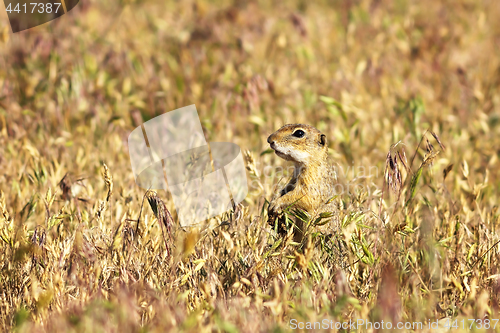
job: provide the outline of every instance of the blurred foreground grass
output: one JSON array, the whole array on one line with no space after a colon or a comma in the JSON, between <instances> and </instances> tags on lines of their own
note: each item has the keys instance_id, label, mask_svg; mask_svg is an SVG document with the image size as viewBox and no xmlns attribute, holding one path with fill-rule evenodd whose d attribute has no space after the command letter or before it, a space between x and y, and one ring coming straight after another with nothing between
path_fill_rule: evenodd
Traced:
<instances>
[{"instance_id":1,"label":"blurred foreground grass","mask_svg":"<svg viewBox=\"0 0 500 333\"><path fill-rule=\"evenodd\" d=\"M499 218L500 86L500 2L484 0L423 1L356 0L338 1L221 2L82 1L72 12L51 23L12 36L6 16L0 22L0 224L0 327L24 332L45 331L289 331L291 318L300 322L328 320L343 321L356 320L418 322L452 319L500 319ZM132 129L159 114L195 103L210 141L231 141L253 154L247 156L250 192L242 207L212 221L208 229L184 230L174 223L170 231L161 228L169 222L154 215L147 199L139 216L145 191L135 185L125 140ZM264 154L267 136L285 123L310 123L327 134L333 159L343 168L352 192L337 196L338 212L320 228L311 227L304 245L281 240L268 225L264 205L282 174L274 170L284 162L272 154ZM167 193L159 191L152 204L164 201L169 212L175 211ZM408 169L401 165L404 150Z\"/></svg>"}]
</instances>

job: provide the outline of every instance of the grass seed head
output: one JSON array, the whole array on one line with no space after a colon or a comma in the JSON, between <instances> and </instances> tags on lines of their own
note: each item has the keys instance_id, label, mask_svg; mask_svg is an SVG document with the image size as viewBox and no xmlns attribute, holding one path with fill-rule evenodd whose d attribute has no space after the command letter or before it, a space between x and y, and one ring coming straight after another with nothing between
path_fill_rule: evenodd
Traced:
<instances>
[{"instance_id":1,"label":"grass seed head","mask_svg":"<svg viewBox=\"0 0 500 333\"><path fill-rule=\"evenodd\" d=\"M103 165L103 176L107 189L107 193L106 200L108 203L113 193L113 179L108 167L104 162Z\"/></svg>"}]
</instances>

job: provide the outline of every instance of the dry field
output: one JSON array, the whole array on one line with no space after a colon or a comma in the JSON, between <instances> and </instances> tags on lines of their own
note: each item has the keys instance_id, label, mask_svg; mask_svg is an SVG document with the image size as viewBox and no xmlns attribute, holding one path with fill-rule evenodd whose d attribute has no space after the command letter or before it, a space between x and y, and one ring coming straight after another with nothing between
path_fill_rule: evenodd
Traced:
<instances>
[{"instance_id":1,"label":"dry field","mask_svg":"<svg viewBox=\"0 0 500 333\"><path fill-rule=\"evenodd\" d=\"M229 1L83 1L72 11L54 22L12 35L4 9L0 18L0 326L2 331L33 332L151 332L176 331L201 332L284 332L293 330L294 323L354 321L424 323L415 331L432 332L428 325L439 320L441 332L448 321L453 331L470 331L471 319L477 319L471 330L490 331L500 317L500 160L500 2L496 0L449 0ZM246 154L250 192L242 205L200 228L182 228L176 223L173 201L167 192L147 193L135 184L128 153L127 136L136 126L162 113L195 103L209 141L236 142ZM275 186L288 172L288 164L268 151L267 136L284 124L302 122L315 126L327 135L331 158L337 163L343 191L333 198L337 211L322 218L303 217L308 221L307 238L300 244L279 237L267 221L267 203ZM372 331L364 326L356 331ZM493 331L500 332L500 322Z\"/></svg>"}]
</instances>

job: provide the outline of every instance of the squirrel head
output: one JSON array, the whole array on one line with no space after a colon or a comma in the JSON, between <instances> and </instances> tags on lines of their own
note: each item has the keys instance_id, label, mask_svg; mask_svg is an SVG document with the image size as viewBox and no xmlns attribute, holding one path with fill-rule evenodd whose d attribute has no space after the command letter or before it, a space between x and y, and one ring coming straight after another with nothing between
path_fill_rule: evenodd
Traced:
<instances>
[{"instance_id":1,"label":"squirrel head","mask_svg":"<svg viewBox=\"0 0 500 333\"><path fill-rule=\"evenodd\" d=\"M305 166L312 164L320 163L326 160L328 149L326 135L322 133L317 129L312 126L303 124L290 124L282 127L268 137L267 141L278 156L286 160Z\"/></svg>"}]
</instances>

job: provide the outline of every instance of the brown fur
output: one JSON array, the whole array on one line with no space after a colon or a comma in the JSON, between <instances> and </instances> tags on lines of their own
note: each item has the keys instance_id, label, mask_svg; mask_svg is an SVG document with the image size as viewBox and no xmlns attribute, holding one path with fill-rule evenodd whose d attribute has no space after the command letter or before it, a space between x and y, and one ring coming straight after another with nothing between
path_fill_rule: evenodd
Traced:
<instances>
[{"instance_id":1,"label":"brown fur","mask_svg":"<svg viewBox=\"0 0 500 333\"><path fill-rule=\"evenodd\" d=\"M274 223L275 217L289 206L306 211L311 216L315 215L327 202L333 195L336 177L333 167L328 161L328 149L326 136L312 126L303 124L292 124L284 126L269 136L267 141L279 157L294 163L295 169L293 176L284 188L276 192L271 200L269 209L270 215L270 223ZM301 232L294 233L294 240L298 241L302 240L303 228L301 221L295 221ZM303 137L298 137L293 134L300 129L304 132Z\"/></svg>"}]
</instances>

